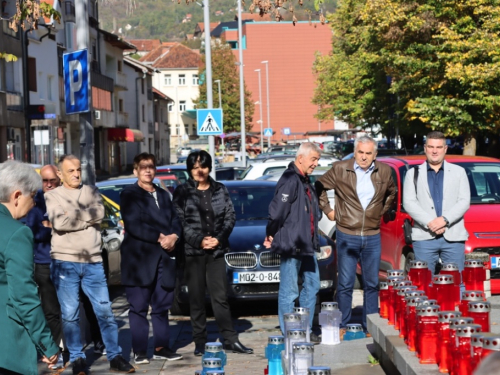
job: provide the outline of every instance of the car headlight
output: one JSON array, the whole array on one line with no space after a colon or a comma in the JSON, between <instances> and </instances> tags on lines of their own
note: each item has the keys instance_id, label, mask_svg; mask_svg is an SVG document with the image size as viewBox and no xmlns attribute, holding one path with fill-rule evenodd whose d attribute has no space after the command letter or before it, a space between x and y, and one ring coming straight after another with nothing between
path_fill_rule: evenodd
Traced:
<instances>
[{"instance_id":1,"label":"car headlight","mask_svg":"<svg viewBox=\"0 0 500 375\"><path fill-rule=\"evenodd\" d=\"M108 252L118 251L120 247L121 243L120 240L116 239L113 239L108 242L107 241L106 247L107 245Z\"/></svg>"},{"instance_id":2,"label":"car headlight","mask_svg":"<svg viewBox=\"0 0 500 375\"><path fill-rule=\"evenodd\" d=\"M322 246L321 245L320 250L319 254L318 251L316 254L317 260L322 260L328 258L332 255L332 247L330 246Z\"/></svg>"}]
</instances>

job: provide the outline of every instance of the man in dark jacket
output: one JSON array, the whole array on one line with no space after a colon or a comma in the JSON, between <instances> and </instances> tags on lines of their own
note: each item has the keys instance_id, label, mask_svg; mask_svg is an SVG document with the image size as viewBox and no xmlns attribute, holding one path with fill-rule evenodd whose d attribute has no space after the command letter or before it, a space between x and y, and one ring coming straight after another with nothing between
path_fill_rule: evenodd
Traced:
<instances>
[{"instance_id":1,"label":"man in dark jacket","mask_svg":"<svg viewBox=\"0 0 500 375\"><path fill-rule=\"evenodd\" d=\"M310 308L310 323L312 328L317 293L320 287L320 282L318 265L315 253L319 251L318 230L318 221L321 215L318 205L317 197L313 187L310 183L308 175L313 172L318 164L321 151L315 143L305 142L299 147L295 161L290 164L283 174L277 184L274 197L269 207L269 219L266 231L265 247L280 255L280 283L278 300L279 318L281 330L285 333L283 317L284 314L293 312L295 299L299 296L300 307ZM300 271L303 279L302 290L299 295L298 278ZM311 334L311 341L318 341L316 335Z\"/></svg>"},{"instance_id":2,"label":"man in dark jacket","mask_svg":"<svg viewBox=\"0 0 500 375\"><path fill-rule=\"evenodd\" d=\"M354 146L354 158L336 163L316 182L316 189L320 198L320 207L330 220L336 219L337 234L336 236L338 271L337 300L342 313L341 338L345 332L345 325L350 322L352 306L352 297L356 273L356 267L359 259L362 270L362 277L364 288L364 300L362 324L366 332L366 315L378 312L378 275L381 255L380 222L382 216L390 207L395 197L396 192L389 165L375 161L377 153L377 142L368 136L362 136L356 139ZM335 188L335 212L330 206L326 191Z\"/></svg>"}]
</instances>

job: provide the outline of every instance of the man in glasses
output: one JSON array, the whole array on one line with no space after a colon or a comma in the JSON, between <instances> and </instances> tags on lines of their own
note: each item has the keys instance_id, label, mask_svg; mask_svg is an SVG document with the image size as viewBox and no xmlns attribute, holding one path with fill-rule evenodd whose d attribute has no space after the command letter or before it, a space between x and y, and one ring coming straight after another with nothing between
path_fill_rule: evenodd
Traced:
<instances>
[{"instance_id":1,"label":"man in glasses","mask_svg":"<svg viewBox=\"0 0 500 375\"><path fill-rule=\"evenodd\" d=\"M53 338L56 343L61 347L62 333L62 328L60 312L60 307L55 289L50 277L50 266L51 260L50 253L51 247L52 225L48 219L44 195L47 192L54 189L60 185L60 180L56 173L58 169L52 165L46 165L41 168L40 173L42 180L42 189L37 192L34 198L35 205L29 212L26 219L26 225L32 230L34 238L34 261L35 265L34 272L35 281L38 287L42 308ZM62 355L60 353L58 363L49 367L54 370L63 367Z\"/></svg>"}]
</instances>

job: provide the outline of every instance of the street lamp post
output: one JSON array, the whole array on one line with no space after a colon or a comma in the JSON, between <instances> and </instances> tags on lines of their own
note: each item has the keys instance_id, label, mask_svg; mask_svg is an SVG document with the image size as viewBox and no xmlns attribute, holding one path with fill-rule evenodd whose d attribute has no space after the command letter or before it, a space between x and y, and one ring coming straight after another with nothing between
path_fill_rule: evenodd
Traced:
<instances>
[{"instance_id":1,"label":"street lamp post","mask_svg":"<svg viewBox=\"0 0 500 375\"><path fill-rule=\"evenodd\" d=\"M267 124L268 128L272 128L270 122L270 107L269 88L269 83L268 64L268 60L260 62L266 65L266 85L267 109ZM268 147L270 147L270 137L268 137Z\"/></svg>"},{"instance_id":2,"label":"street lamp post","mask_svg":"<svg viewBox=\"0 0 500 375\"><path fill-rule=\"evenodd\" d=\"M222 81L218 80L213 81L218 84L218 88L219 102L219 108L222 108L221 95L221 82Z\"/></svg>"},{"instance_id":3,"label":"street lamp post","mask_svg":"<svg viewBox=\"0 0 500 375\"><path fill-rule=\"evenodd\" d=\"M258 72L259 82L259 99L260 117L260 146L261 154L263 151L263 130L262 111L262 104L261 75L261 70L259 69L254 70L257 72Z\"/></svg>"}]
</instances>

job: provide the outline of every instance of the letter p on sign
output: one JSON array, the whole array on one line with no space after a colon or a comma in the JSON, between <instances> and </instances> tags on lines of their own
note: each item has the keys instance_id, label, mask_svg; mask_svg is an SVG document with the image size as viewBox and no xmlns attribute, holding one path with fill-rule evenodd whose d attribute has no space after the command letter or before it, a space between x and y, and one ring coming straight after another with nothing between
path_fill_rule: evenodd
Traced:
<instances>
[{"instance_id":1,"label":"letter p on sign","mask_svg":"<svg viewBox=\"0 0 500 375\"><path fill-rule=\"evenodd\" d=\"M90 107L89 87L90 85L88 63L88 52L86 49L68 53L63 55L64 76L65 90L66 114L70 114L88 112Z\"/></svg>"}]
</instances>

